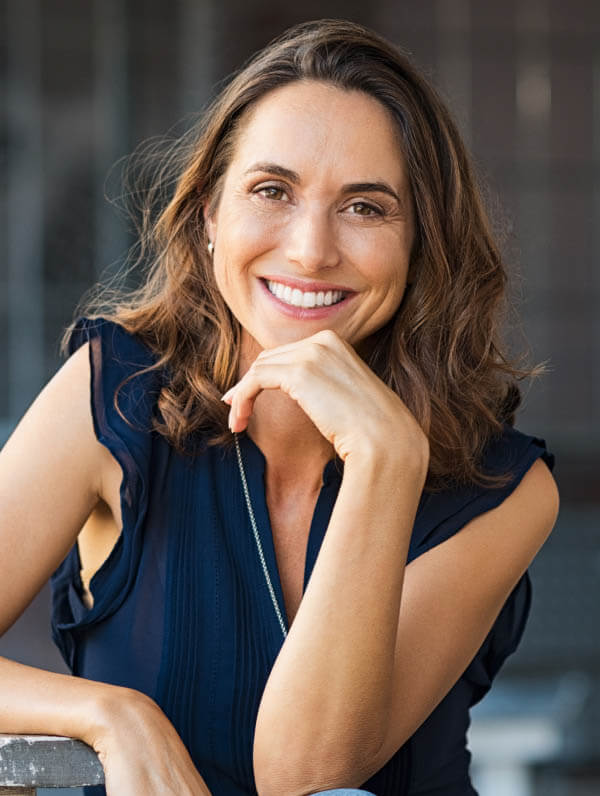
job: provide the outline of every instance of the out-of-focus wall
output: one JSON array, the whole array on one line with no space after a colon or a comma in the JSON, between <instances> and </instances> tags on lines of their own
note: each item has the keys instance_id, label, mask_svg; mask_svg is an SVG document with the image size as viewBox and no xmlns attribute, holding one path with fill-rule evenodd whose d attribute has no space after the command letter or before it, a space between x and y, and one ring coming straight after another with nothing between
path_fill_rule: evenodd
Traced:
<instances>
[{"instance_id":1,"label":"out-of-focus wall","mask_svg":"<svg viewBox=\"0 0 600 796\"><path fill-rule=\"evenodd\" d=\"M202 108L230 71L273 36L294 22L321 16L344 16L370 25L410 52L448 99L489 190L490 205L499 207L511 229L505 248L509 262L520 269L523 279L514 283L535 361L549 360L550 374L530 387L520 424L547 436L560 457L558 468L564 500L599 500L593 462L599 448L600 340L596 307L600 290L597 262L599 243L600 74L599 5L591 0L514 0L510 1L428 0L394 3L306 2L299 14L294 5L234 0L179 0L174 3L104 0L81 3L70 0L2 0L1 83L0 288L0 435L2 441L58 364L57 341L79 298L97 276L117 267L130 243L126 222L105 199L105 190L114 197L119 193L120 159L146 138L164 134Z\"/></svg>"},{"instance_id":2,"label":"out-of-focus wall","mask_svg":"<svg viewBox=\"0 0 600 796\"><path fill-rule=\"evenodd\" d=\"M292 23L325 16L349 18L369 25L410 52L447 98L469 145L496 219L510 231L503 247L515 275L513 291L535 361L548 360L549 374L529 387L517 424L522 430L544 437L557 459L555 474L561 491L562 507L558 527L532 568L536 595L526 638L500 681L557 683L565 673L584 676L591 685L585 722L598 727L600 552L600 488L597 472L600 450L600 181L600 4L595 0L411 0L406 2L309 0L303 4L245 0L89 0L0 0L0 170L0 445L59 363L58 340L83 292L101 275L116 271L132 241L127 223L104 198L105 191L118 196L120 167L110 168L143 140L181 126L212 97L226 76L259 47ZM46 589L0 643L0 654L61 670L61 663L49 640ZM587 754L587 771L597 771L599 755ZM517 326L509 331L516 347L523 343Z\"/></svg>"}]
</instances>

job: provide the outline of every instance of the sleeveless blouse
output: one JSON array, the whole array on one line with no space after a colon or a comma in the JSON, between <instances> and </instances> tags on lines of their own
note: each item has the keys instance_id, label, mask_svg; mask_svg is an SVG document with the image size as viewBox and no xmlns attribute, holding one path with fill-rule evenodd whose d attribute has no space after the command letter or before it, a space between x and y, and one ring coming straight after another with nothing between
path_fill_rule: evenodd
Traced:
<instances>
[{"instance_id":1,"label":"sleeveless blouse","mask_svg":"<svg viewBox=\"0 0 600 796\"><path fill-rule=\"evenodd\" d=\"M70 353L89 340L91 371L91 406L96 437L120 463L123 473L120 494L123 528L113 550L90 582L94 607L85 607L77 543L52 575L52 636L73 675L140 690L154 699L172 722L213 796L243 796L256 793L252 762L254 728L260 700L271 669L284 640L265 579L246 508L235 450L205 446L194 457L180 454L150 426L162 380L158 370L137 374L154 361L154 355L140 340L112 321L80 318L70 341ZM470 755L466 743L470 707L484 696L505 659L516 649L523 632L531 601L531 581L526 573L511 593L479 651L453 688L411 737L381 770L361 786L379 796L468 796L476 793L469 780ZM499 505L514 489L538 456L552 469L555 461L542 440L505 425L502 436L488 443L483 463L488 472L511 472L509 485L493 490L470 484L438 493L422 493L412 533L408 562L449 538L473 518ZM284 606L264 488L265 459L249 435L240 434L239 439L256 520L267 566L279 606ZM327 463L308 538L303 584L306 588L330 519L343 474L343 463L337 458ZM85 788L87 794L105 794L103 786ZM118 396L119 414L114 403L115 391L128 376Z\"/></svg>"}]
</instances>

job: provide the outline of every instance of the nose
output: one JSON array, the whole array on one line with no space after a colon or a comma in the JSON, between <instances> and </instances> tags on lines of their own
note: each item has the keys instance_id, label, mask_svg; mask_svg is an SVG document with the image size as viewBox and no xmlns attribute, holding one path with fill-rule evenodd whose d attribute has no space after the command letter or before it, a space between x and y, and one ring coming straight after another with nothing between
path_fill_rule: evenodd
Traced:
<instances>
[{"instance_id":1,"label":"nose","mask_svg":"<svg viewBox=\"0 0 600 796\"><path fill-rule=\"evenodd\" d=\"M340 257L332 222L326 209L315 205L298 209L286 227L285 254L288 260L307 272L315 272L338 265Z\"/></svg>"}]
</instances>

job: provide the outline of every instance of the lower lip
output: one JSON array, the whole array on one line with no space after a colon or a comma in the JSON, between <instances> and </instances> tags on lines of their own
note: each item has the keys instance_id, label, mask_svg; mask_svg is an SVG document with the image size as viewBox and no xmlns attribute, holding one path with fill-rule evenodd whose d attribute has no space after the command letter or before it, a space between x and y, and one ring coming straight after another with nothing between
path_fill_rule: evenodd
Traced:
<instances>
[{"instance_id":1,"label":"lower lip","mask_svg":"<svg viewBox=\"0 0 600 796\"><path fill-rule=\"evenodd\" d=\"M335 304L309 308L300 307L285 303L272 293L264 280L259 279L262 289L277 308L283 314L291 318L302 320L317 320L330 317L346 306L348 302L357 294L353 293L347 294L343 299Z\"/></svg>"}]
</instances>

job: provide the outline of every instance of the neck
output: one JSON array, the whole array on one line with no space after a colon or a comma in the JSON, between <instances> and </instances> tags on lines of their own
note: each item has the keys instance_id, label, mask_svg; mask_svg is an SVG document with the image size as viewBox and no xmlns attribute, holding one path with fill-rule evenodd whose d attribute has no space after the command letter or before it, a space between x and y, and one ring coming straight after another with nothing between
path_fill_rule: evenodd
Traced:
<instances>
[{"instance_id":1,"label":"neck","mask_svg":"<svg viewBox=\"0 0 600 796\"><path fill-rule=\"evenodd\" d=\"M271 493L279 497L294 492L318 493L321 487L323 470L327 462L335 456L334 448L321 434L314 424L293 399L279 391L269 390L260 394L256 400L253 413L249 421L247 432L265 456L267 484Z\"/></svg>"},{"instance_id":2,"label":"neck","mask_svg":"<svg viewBox=\"0 0 600 796\"><path fill-rule=\"evenodd\" d=\"M280 390L266 390L258 395L246 431L262 452L266 461L266 480L267 490L278 498L284 498L301 493L313 495L318 493L322 484L322 476L326 463L335 457L335 450L295 401ZM243 335L239 377L243 374L262 350L255 340L248 335Z\"/></svg>"}]
</instances>

